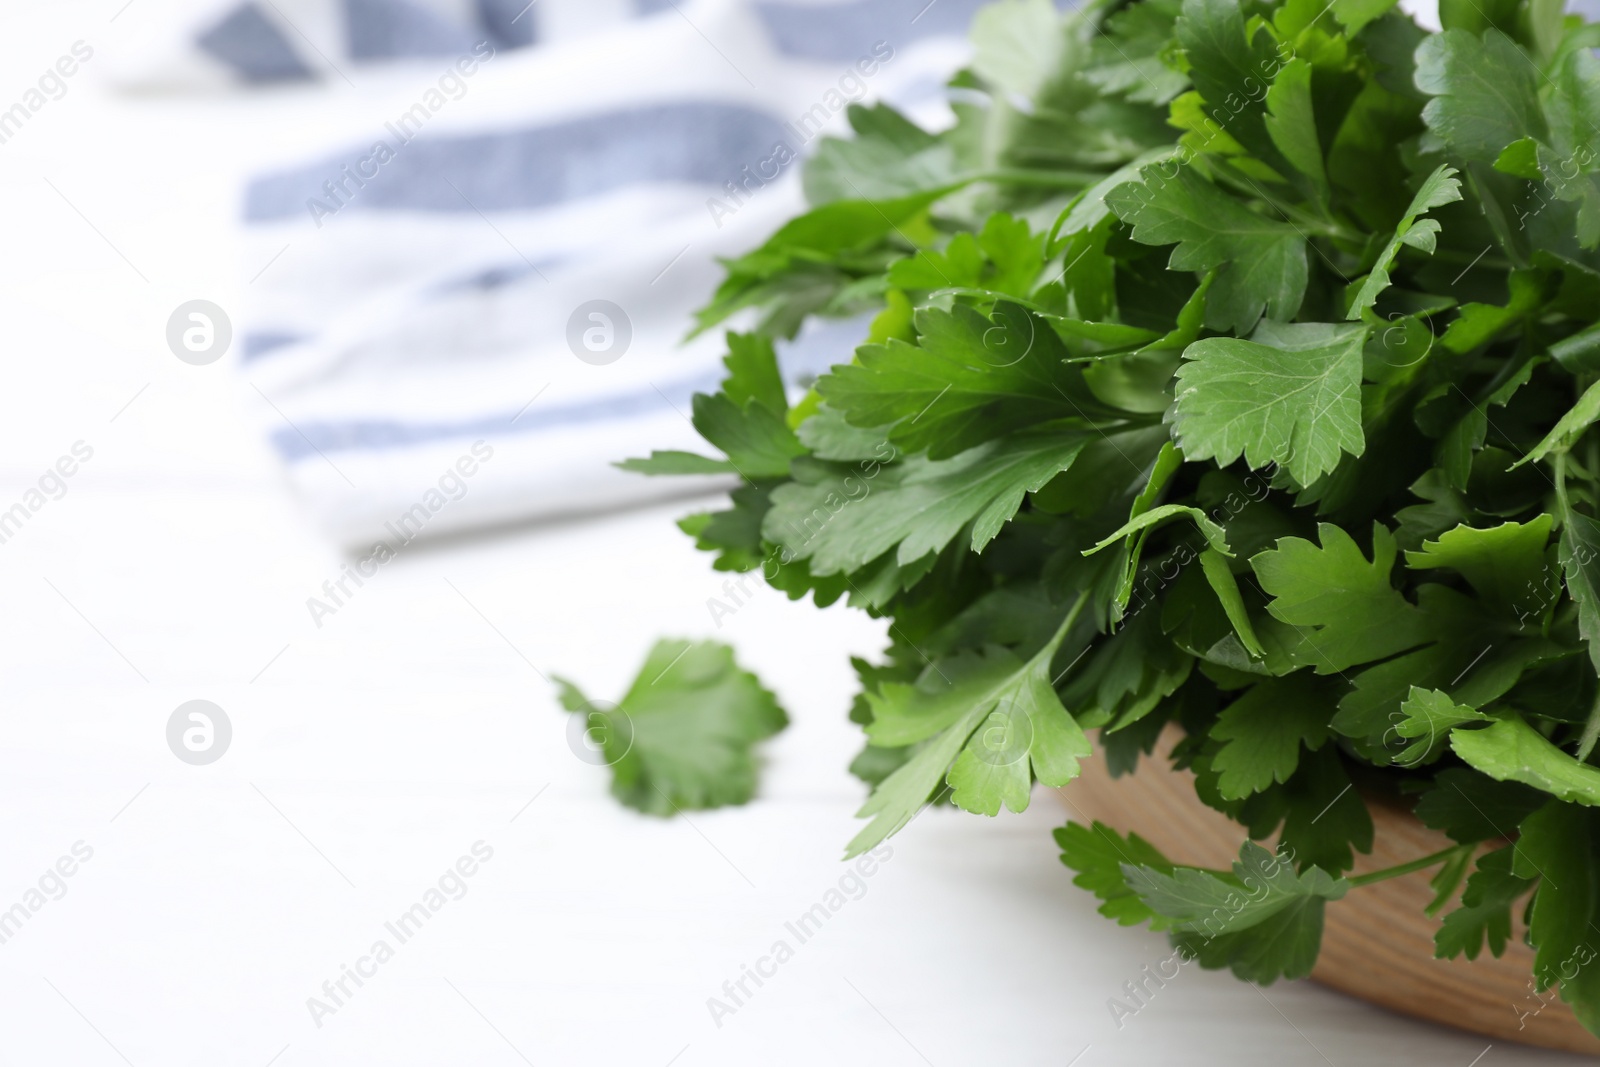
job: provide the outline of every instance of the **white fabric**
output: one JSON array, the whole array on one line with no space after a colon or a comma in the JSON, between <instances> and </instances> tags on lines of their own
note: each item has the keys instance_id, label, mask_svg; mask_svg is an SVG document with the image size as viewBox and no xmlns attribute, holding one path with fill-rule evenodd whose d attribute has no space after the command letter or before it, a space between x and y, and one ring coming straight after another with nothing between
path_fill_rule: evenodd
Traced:
<instances>
[{"instance_id":1,"label":"white fabric","mask_svg":"<svg viewBox=\"0 0 1600 1067\"><path fill-rule=\"evenodd\" d=\"M395 541L388 523L414 507L477 441L494 452L485 477L429 516L425 534L608 509L685 491L682 479L650 479L616 470L614 462L658 448L706 449L688 422L693 391L709 391L720 377L721 330L682 345L692 310L708 298L722 275L714 258L746 252L803 207L796 162L739 202L706 178L734 180L773 154L768 142L742 135L749 148L690 180L642 180L565 189L554 202L485 210L460 186L480 177L467 170L433 183L432 163L401 173L422 151L454 152L464 138L508 139L575 122L626 168L635 153L673 152L672 144L604 144L608 123L645 108L717 108L734 124L766 123L798 153L816 148L793 122L819 104L834 112L829 130L843 130L845 97L886 97L938 120L937 88L967 53L960 39L942 35L900 47L864 39L852 61L820 61L783 55L752 8L727 0L704 0L573 43L491 53L462 78L451 60L421 60L364 81L356 94L331 90L317 100L317 134L298 157L264 169L245 198L244 258L249 300L235 340L258 419L283 458L295 492L332 538L357 550ZM600 298L623 308L633 334L625 355L606 366L584 362L569 347L568 323L578 306ZM810 345L786 346L785 371L797 386L835 362L848 360L854 338L835 332ZM289 211L273 188L306 169L342 184L326 194L301 180L306 203ZM430 199L425 208L396 204L411 186ZM393 149L393 162L381 163L369 153L380 140ZM353 167L374 176L364 188L342 168ZM475 287L470 280L494 271L497 284Z\"/></svg>"}]
</instances>

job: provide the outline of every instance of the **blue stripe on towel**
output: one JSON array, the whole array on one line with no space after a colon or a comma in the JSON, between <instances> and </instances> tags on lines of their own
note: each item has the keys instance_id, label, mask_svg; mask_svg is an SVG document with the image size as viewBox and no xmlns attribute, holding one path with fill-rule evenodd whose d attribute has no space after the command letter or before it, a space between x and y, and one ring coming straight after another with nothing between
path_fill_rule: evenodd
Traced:
<instances>
[{"instance_id":1,"label":"blue stripe on towel","mask_svg":"<svg viewBox=\"0 0 1600 1067\"><path fill-rule=\"evenodd\" d=\"M477 9L481 23L500 47L510 49L532 46L536 39L536 20L532 11L534 0L477 0Z\"/></svg>"},{"instance_id":2,"label":"blue stripe on towel","mask_svg":"<svg viewBox=\"0 0 1600 1067\"><path fill-rule=\"evenodd\" d=\"M355 450L378 451L404 448L440 440L488 434L524 434L595 423L625 421L630 418L672 410L681 414L694 393L716 391L725 374L720 368L641 390L588 399L564 406L545 404L482 417L445 422L408 422L396 419L359 419L301 422L294 428L279 428L272 433L272 442L287 463L318 455ZM786 380L806 384L834 364L848 363L871 314L836 320L822 320L791 341L779 341L778 354Z\"/></svg>"},{"instance_id":3,"label":"blue stripe on towel","mask_svg":"<svg viewBox=\"0 0 1600 1067\"><path fill-rule=\"evenodd\" d=\"M433 292L437 294L452 294L477 290L487 291L510 285L531 275L542 274L542 268L553 266L563 261L558 258L542 259L536 264L529 261L518 261L489 266L462 276L441 283Z\"/></svg>"},{"instance_id":4,"label":"blue stripe on towel","mask_svg":"<svg viewBox=\"0 0 1600 1067\"><path fill-rule=\"evenodd\" d=\"M242 359L247 362L264 356L277 349L300 342L307 339L302 335L281 331L260 330L245 333L242 339Z\"/></svg>"},{"instance_id":5,"label":"blue stripe on towel","mask_svg":"<svg viewBox=\"0 0 1600 1067\"><path fill-rule=\"evenodd\" d=\"M718 372L666 384L659 392L654 388L591 399L563 406L537 405L530 409L450 422L414 423L381 419L357 419L335 422L301 422L297 428L279 428L271 437L280 455L290 463L321 454L356 450L383 451L467 436L519 434L540 432L572 426L625 420L642 415L665 412L687 403L692 393L714 391L723 375Z\"/></svg>"},{"instance_id":6,"label":"blue stripe on towel","mask_svg":"<svg viewBox=\"0 0 1600 1067\"><path fill-rule=\"evenodd\" d=\"M338 210L456 212L531 210L646 182L685 182L720 186L746 164L754 165L770 156L776 144L789 138L785 123L771 114L742 106L708 102L679 102L608 112L545 126L491 134L421 138L398 118L382 127L382 139L394 156L381 166L375 162L373 145L293 170L260 177L248 185L244 217L251 222L281 220L305 213L313 199ZM343 188L343 203L330 203L325 186L329 181Z\"/></svg>"},{"instance_id":7,"label":"blue stripe on towel","mask_svg":"<svg viewBox=\"0 0 1600 1067\"><path fill-rule=\"evenodd\" d=\"M344 0L346 30L349 53L353 59L362 60L456 56L470 52L477 40L467 28L406 0Z\"/></svg>"},{"instance_id":8,"label":"blue stripe on towel","mask_svg":"<svg viewBox=\"0 0 1600 1067\"><path fill-rule=\"evenodd\" d=\"M196 39L197 46L208 55L231 68L247 82L258 83L311 78L312 72L255 2L239 5Z\"/></svg>"}]
</instances>

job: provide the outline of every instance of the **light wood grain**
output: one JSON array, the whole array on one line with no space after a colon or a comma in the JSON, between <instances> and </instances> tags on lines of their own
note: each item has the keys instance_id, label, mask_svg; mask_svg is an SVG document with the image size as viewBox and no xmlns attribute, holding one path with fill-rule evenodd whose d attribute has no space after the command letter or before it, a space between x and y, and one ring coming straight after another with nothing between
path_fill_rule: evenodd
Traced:
<instances>
[{"instance_id":1,"label":"light wood grain","mask_svg":"<svg viewBox=\"0 0 1600 1067\"><path fill-rule=\"evenodd\" d=\"M1392 1011L1510 1041L1577 1052L1600 1053L1600 1042L1579 1024L1569 1008L1549 990L1537 998L1531 991L1532 952L1518 936L1499 959L1484 952L1477 961L1436 959L1431 938L1440 923L1422 912L1433 896L1428 870L1366 886L1328 906L1321 953L1312 977L1320 983ZM1141 760L1137 773L1112 780L1098 752L1077 780L1059 792L1078 821L1098 820L1120 831L1136 831L1177 863L1226 868L1237 855L1244 833L1239 826L1197 799L1189 771L1173 771L1163 756L1182 734L1170 726L1157 747L1157 759ZM1355 874L1388 867L1434 853L1453 844L1446 836L1425 827L1405 808L1368 799L1376 831L1373 853L1357 858Z\"/></svg>"}]
</instances>

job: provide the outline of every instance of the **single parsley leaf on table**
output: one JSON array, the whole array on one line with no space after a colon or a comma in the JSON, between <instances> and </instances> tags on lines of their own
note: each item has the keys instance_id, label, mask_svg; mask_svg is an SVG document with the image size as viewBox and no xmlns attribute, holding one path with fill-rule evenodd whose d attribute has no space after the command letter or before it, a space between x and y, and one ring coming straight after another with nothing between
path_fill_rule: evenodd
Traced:
<instances>
[{"instance_id":1,"label":"single parsley leaf on table","mask_svg":"<svg viewBox=\"0 0 1600 1067\"><path fill-rule=\"evenodd\" d=\"M620 704L591 701L570 682L556 677L560 704L568 711L585 716L584 736L613 771L611 792L623 804L649 814L667 816L680 811L743 804L753 796L758 781L753 745L780 732L788 723L787 715L754 675L737 667L731 648L716 642L669 640L658 641Z\"/></svg>"}]
</instances>

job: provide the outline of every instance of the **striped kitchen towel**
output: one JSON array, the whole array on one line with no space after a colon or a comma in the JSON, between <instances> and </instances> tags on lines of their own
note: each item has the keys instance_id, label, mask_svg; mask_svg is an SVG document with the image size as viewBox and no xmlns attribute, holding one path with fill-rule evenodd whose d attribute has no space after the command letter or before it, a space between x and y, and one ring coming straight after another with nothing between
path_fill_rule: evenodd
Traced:
<instances>
[{"instance_id":1,"label":"striped kitchen towel","mask_svg":"<svg viewBox=\"0 0 1600 1067\"><path fill-rule=\"evenodd\" d=\"M560 44L603 33L634 18L684 15L681 0L164 0L146 0L140 12L147 29L128 57L113 56L114 81L131 90L208 89L315 80L350 81L372 66L455 58L486 42L499 54L536 45ZM822 4L760 1L752 5L774 45L787 56L834 62L852 60L862 39L909 41L937 35L962 35L978 0L829 2Z\"/></svg>"},{"instance_id":2,"label":"striped kitchen towel","mask_svg":"<svg viewBox=\"0 0 1600 1067\"><path fill-rule=\"evenodd\" d=\"M563 35L560 26L540 26L548 17L534 0L201 0L145 18L146 36L130 57L117 63L114 78L124 89L173 90L237 87L310 80L347 79L368 65L453 57L486 40L502 53ZM619 21L632 15L631 0L615 0L612 12L603 0L585 4L591 24Z\"/></svg>"},{"instance_id":3,"label":"striped kitchen towel","mask_svg":"<svg viewBox=\"0 0 1600 1067\"><path fill-rule=\"evenodd\" d=\"M721 275L714 258L747 251L803 206L794 160L812 150L823 129L842 130L848 102L881 97L929 119L943 111L939 88L968 55L962 36L977 0L878 0L822 5L675 0L656 17L628 20L583 40L507 52L487 37L425 62L405 89L330 93L316 115L327 147L252 180L243 199L250 306L237 344L248 389L296 491L334 538L354 548L490 525L601 511L684 491L682 481L628 475L611 464L656 448L696 448L689 420L691 394L716 385L724 343L717 335L682 344L692 309L705 301ZM859 324L809 332L781 350L785 373L796 388L830 364L849 359Z\"/></svg>"}]
</instances>

